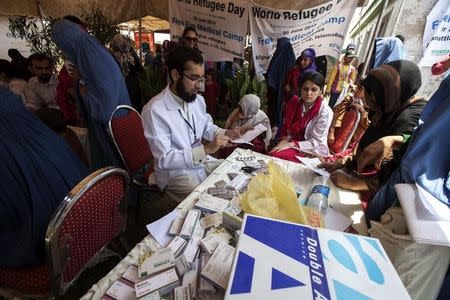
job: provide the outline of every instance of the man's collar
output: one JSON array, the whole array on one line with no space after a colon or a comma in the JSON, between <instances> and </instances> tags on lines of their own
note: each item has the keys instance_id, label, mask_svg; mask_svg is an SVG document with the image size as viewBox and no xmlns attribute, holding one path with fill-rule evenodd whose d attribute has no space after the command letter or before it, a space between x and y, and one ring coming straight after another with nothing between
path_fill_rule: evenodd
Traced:
<instances>
[{"instance_id":1,"label":"man's collar","mask_svg":"<svg viewBox=\"0 0 450 300\"><path fill-rule=\"evenodd\" d=\"M178 109L183 108L183 104L182 102L180 103L179 101L183 101L183 100L172 92L170 88L170 84L168 84L165 90L165 94L164 101L168 110L173 111L180 110Z\"/></svg>"},{"instance_id":2,"label":"man's collar","mask_svg":"<svg viewBox=\"0 0 450 300\"><path fill-rule=\"evenodd\" d=\"M169 87L169 91L170 93L178 104L182 107L184 107L184 105L185 101L178 96L170 89L170 84Z\"/></svg>"}]
</instances>

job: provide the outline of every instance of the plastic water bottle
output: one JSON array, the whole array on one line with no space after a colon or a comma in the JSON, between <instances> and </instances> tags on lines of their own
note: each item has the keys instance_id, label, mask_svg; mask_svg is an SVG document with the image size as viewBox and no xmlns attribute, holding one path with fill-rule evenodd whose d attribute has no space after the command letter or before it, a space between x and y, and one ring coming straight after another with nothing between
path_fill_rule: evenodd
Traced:
<instances>
[{"instance_id":1,"label":"plastic water bottle","mask_svg":"<svg viewBox=\"0 0 450 300\"><path fill-rule=\"evenodd\" d=\"M314 180L310 194L307 200L306 205L319 211L321 215L325 215L327 211L329 203L328 202L328 197L330 192L330 188L328 184L328 178L323 176L317 176Z\"/></svg>"}]
</instances>

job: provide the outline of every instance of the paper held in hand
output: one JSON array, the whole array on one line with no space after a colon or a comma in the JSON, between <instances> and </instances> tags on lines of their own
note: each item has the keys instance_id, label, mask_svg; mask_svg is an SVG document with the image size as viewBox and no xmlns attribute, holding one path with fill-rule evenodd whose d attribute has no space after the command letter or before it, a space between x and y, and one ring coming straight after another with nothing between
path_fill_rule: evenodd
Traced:
<instances>
[{"instance_id":1,"label":"paper held in hand","mask_svg":"<svg viewBox=\"0 0 450 300\"><path fill-rule=\"evenodd\" d=\"M324 169L318 167L321 163L319 159L317 158L310 158L306 157L296 156L297 159L307 167L305 168L307 168L315 172L320 175L327 177L331 176L330 175L330 173Z\"/></svg>"},{"instance_id":2,"label":"paper held in hand","mask_svg":"<svg viewBox=\"0 0 450 300\"><path fill-rule=\"evenodd\" d=\"M259 135L267 130L267 129L264 125L260 123L261 124L256 125L253 129L249 130L240 137L236 139L232 140L232 142L237 144L242 143L252 144L250 142L255 138L259 136Z\"/></svg>"}]
</instances>

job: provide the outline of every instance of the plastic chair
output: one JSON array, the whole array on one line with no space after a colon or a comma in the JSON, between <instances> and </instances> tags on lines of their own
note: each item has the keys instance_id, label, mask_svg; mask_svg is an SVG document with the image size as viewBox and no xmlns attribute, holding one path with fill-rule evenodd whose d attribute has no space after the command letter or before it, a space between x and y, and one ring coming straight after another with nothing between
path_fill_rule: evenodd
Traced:
<instances>
[{"instance_id":1,"label":"plastic chair","mask_svg":"<svg viewBox=\"0 0 450 300\"><path fill-rule=\"evenodd\" d=\"M361 116L360 112L356 109L350 107L345 113L343 117L341 127L337 127L335 130L335 140L333 144L329 146L330 150L335 154L341 153L346 150L350 143L360 122Z\"/></svg>"},{"instance_id":2,"label":"plastic chair","mask_svg":"<svg viewBox=\"0 0 450 300\"><path fill-rule=\"evenodd\" d=\"M135 109L126 105L119 105L112 114L109 123L109 128L113 141L132 180L133 184L139 187L156 191L161 191L155 184L148 185L148 179L154 171L153 166L153 157L148 143L145 137L141 117ZM126 111L127 115L119 114L119 111Z\"/></svg>"},{"instance_id":3,"label":"plastic chair","mask_svg":"<svg viewBox=\"0 0 450 300\"><path fill-rule=\"evenodd\" d=\"M17 268L0 268L0 279L1 285L16 294L32 298L47 297L51 296L56 297L63 294L71 284L75 282L84 269L90 264L108 243L126 229L126 214L124 209L127 205L127 186L129 182L129 178L125 170L119 168L107 167L94 172L83 180L69 192L54 214L48 226L45 241L47 258L46 263L40 266Z\"/></svg>"}]
</instances>

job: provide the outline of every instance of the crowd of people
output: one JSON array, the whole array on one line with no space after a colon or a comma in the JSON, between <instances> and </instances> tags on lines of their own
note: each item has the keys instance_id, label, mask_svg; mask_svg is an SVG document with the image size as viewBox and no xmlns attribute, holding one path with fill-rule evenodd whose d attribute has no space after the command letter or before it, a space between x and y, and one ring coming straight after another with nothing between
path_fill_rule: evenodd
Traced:
<instances>
[{"instance_id":1,"label":"crowd of people","mask_svg":"<svg viewBox=\"0 0 450 300\"><path fill-rule=\"evenodd\" d=\"M113 38L108 49L99 43L87 30L79 19L69 16L55 23L52 29L52 39L64 54L64 65L57 74L53 60L45 54L37 53L26 59L18 51L10 50L11 61L0 60L0 117L2 137L1 151L4 163L0 167L2 177L1 216L2 230L0 240L5 242L0 259L0 266L19 266L36 264L44 260L44 234L53 212L69 190L87 174L88 166L92 171L108 165L123 166L108 131L108 121L118 105L131 105L141 112L144 132L153 155L156 183L172 200L181 201L196 188L219 163L237 147L246 148L290 161L299 162L299 157L319 157L335 185L342 188L363 193L367 220L379 220L388 208L397 203L393 185L400 182L417 183L447 205L450 191L449 139L437 139L450 124L450 80L447 76L430 100L416 95L422 83L420 68L407 58L403 43L398 37L377 38L368 74L359 74L355 65L356 47L349 44L328 76L312 48L305 49L297 59L288 38L280 38L266 75L269 101L267 112L262 111L259 97L250 93L242 97L222 128L215 125L218 104L222 88L216 81L212 64L197 46L197 32L193 27L186 28L178 42L165 41L160 54L153 56L147 44L143 46L144 60L142 64L128 37L119 34ZM144 66L160 65L168 85L142 108L139 86L139 74ZM90 164L83 150L67 131L67 125L86 127L89 135ZM248 144L237 144L232 141L261 124L267 129ZM449 69L450 58L433 67L433 74L442 73Z\"/></svg>"}]
</instances>

